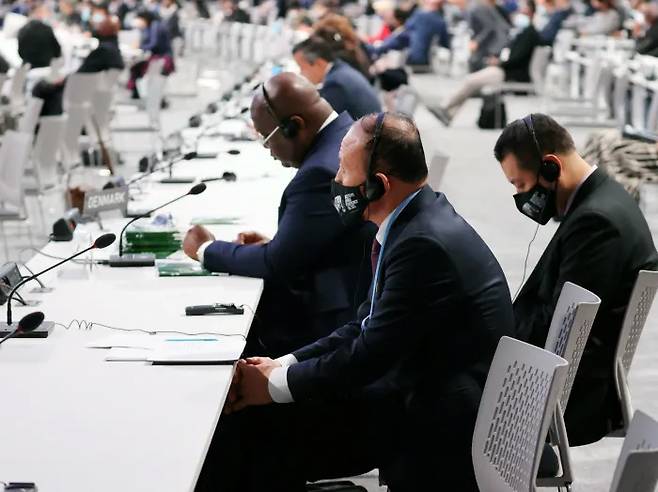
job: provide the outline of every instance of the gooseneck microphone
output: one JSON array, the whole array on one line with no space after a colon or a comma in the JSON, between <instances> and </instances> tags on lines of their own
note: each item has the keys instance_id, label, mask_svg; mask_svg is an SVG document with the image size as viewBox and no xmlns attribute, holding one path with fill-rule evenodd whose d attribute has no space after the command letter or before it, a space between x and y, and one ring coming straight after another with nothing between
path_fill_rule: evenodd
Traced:
<instances>
[{"instance_id":1,"label":"gooseneck microphone","mask_svg":"<svg viewBox=\"0 0 658 492\"><path fill-rule=\"evenodd\" d=\"M138 176L128 181L126 184L130 186L142 180L153 173L159 171L169 168L170 174L171 174L171 166L176 163L182 160L191 160L197 157L197 152L188 152L190 153L183 154L176 157L171 161L163 162L165 163L160 162L159 164L154 166L149 170Z\"/></svg>"},{"instance_id":2,"label":"gooseneck microphone","mask_svg":"<svg viewBox=\"0 0 658 492\"><path fill-rule=\"evenodd\" d=\"M168 172L169 176L160 180L159 183L182 184L193 183L195 179L191 177L179 177L173 178L173 165L184 160L186 161L194 159L198 156L196 151L192 151L176 157L170 160L167 164Z\"/></svg>"},{"instance_id":3,"label":"gooseneck microphone","mask_svg":"<svg viewBox=\"0 0 658 492\"><path fill-rule=\"evenodd\" d=\"M25 278L20 283L16 284L7 297L7 325L11 327L12 319L11 302L18 289L23 285L28 282L35 279L39 276L93 249L104 249L115 241L117 235L110 233L98 237L91 246L78 252L59 262L37 273Z\"/></svg>"},{"instance_id":4,"label":"gooseneck microphone","mask_svg":"<svg viewBox=\"0 0 658 492\"><path fill-rule=\"evenodd\" d=\"M123 254L123 236L125 231L131 224L140 219L148 216L152 213L185 197L189 195L197 195L206 190L206 183L199 183L192 187L188 192L137 216L128 221L121 231L119 238L119 255L112 255L109 260L109 265L113 267L124 267L153 266L155 263L155 255L151 253Z\"/></svg>"},{"instance_id":5,"label":"gooseneck microphone","mask_svg":"<svg viewBox=\"0 0 658 492\"><path fill-rule=\"evenodd\" d=\"M26 315L19 321L15 329L11 331L0 340L0 345L11 338L18 336L24 333L29 333L33 331L41 325L45 317L43 313L37 311Z\"/></svg>"}]
</instances>

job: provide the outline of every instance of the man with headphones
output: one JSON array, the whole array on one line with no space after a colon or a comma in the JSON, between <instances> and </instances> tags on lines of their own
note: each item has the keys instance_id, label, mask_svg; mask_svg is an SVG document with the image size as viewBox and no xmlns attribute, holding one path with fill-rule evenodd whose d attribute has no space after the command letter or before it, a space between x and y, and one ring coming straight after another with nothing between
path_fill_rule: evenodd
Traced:
<instances>
[{"instance_id":1,"label":"man with headphones","mask_svg":"<svg viewBox=\"0 0 658 492\"><path fill-rule=\"evenodd\" d=\"M577 152L572 138L567 131L547 115L533 114L509 124L503 131L494 148L494 154L507 178L517 191L514 199L520 212L542 226L552 218L560 219L561 224L538 263L514 302L517 337L540 347L544 347L557 301L565 282L570 281L596 294L602 301L581 360L565 416L570 445L581 445L597 441L621 425L620 408L615 389L613 372L615 351L627 305L639 271L644 269L653 270L658 269L658 256L646 221L636 203L621 186L599 169L583 160Z\"/></svg>"},{"instance_id":2,"label":"man with headphones","mask_svg":"<svg viewBox=\"0 0 658 492\"><path fill-rule=\"evenodd\" d=\"M243 232L232 242L218 240L205 228L196 226L189 230L183 242L184 251L191 257L202 262L205 268L211 271L263 278L265 286L249 335L246 352L276 356L318 339L352 318L359 303L364 299L371 273L363 254L370 248L374 229L362 224L352 228L343 225L329 201L330 183L338 167L338 154L340 142L354 120L346 113L338 115L307 80L290 72L274 76L256 90L251 107L251 114L255 128L262 136L264 146L284 165L299 169L284 191L279 209L278 231L271 240L256 232Z\"/></svg>"},{"instance_id":3,"label":"man with headphones","mask_svg":"<svg viewBox=\"0 0 658 492\"><path fill-rule=\"evenodd\" d=\"M341 143L339 170L332 185L333 204L344 223L354 224L370 221L378 226L371 259L375 273L369 294L353 321L338 327L332 334L276 360L258 357L241 360L196 490L303 492L307 481L360 474L377 467L391 490L398 492L442 489L463 492L477 492L471 456L472 436L483 387L499 338L513 332L513 317L508 285L495 257L474 230L460 217L443 194L434 192L426 183L428 171L420 136L412 119L404 115L385 113L365 116L354 124Z\"/></svg>"}]
</instances>

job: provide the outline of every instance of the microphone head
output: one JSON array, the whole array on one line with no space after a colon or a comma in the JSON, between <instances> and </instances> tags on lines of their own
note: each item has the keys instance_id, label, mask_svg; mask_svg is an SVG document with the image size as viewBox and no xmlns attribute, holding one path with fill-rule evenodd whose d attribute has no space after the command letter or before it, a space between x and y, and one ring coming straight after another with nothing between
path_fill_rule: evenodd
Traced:
<instances>
[{"instance_id":1,"label":"microphone head","mask_svg":"<svg viewBox=\"0 0 658 492\"><path fill-rule=\"evenodd\" d=\"M93 247L97 249L103 249L112 244L116 239L116 235L112 233L108 233L98 237L94 242Z\"/></svg>"},{"instance_id":2,"label":"microphone head","mask_svg":"<svg viewBox=\"0 0 658 492\"><path fill-rule=\"evenodd\" d=\"M207 186L205 183L199 183L192 187L188 193L188 195L197 195L205 191Z\"/></svg>"},{"instance_id":3,"label":"microphone head","mask_svg":"<svg viewBox=\"0 0 658 492\"><path fill-rule=\"evenodd\" d=\"M197 157L198 153L196 151L192 151L185 154L184 153L183 159L186 160L191 160Z\"/></svg>"},{"instance_id":4,"label":"microphone head","mask_svg":"<svg viewBox=\"0 0 658 492\"><path fill-rule=\"evenodd\" d=\"M233 155L238 155L242 152L238 149L229 149L227 152L228 154Z\"/></svg>"},{"instance_id":5,"label":"microphone head","mask_svg":"<svg viewBox=\"0 0 658 492\"><path fill-rule=\"evenodd\" d=\"M28 314L21 319L18 324L18 331L25 333L30 332L34 330L40 326L44 320L45 316L43 312L36 311Z\"/></svg>"}]
</instances>

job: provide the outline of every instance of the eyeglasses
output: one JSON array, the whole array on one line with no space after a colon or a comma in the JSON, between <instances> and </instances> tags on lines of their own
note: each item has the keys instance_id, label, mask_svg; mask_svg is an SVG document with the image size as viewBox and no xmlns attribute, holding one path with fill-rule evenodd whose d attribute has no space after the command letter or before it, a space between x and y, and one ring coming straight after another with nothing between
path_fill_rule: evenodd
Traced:
<instances>
[{"instance_id":1,"label":"eyeglasses","mask_svg":"<svg viewBox=\"0 0 658 492\"><path fill-rule=\"evenodd\" d=\"M276 126L274 130L266 137L261 141L261 142L263 146L267 146L268 141L279 131L280 127L278 126Z\"/></svg>"}]
</instances>

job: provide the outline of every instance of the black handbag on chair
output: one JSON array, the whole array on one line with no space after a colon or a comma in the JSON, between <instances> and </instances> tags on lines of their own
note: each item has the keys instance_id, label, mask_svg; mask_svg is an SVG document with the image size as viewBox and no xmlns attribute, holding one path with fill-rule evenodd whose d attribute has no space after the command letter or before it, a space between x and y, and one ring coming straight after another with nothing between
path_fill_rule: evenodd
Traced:
<instances>
[{"instance_id":1,"label":"black handbag on chair","mask_svg":"<svg viewBox=\"0 0 658 492\"><path fill-rule=\"evenodd\" d=\"M507 123L506 111L504 101L502 95L498 93L484 96L480 115L477 123L479 128L484 129L499 129L504 128Z\"/></svg>"}]
</instances>

